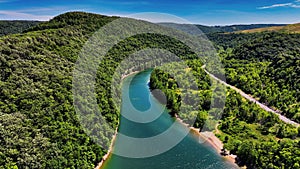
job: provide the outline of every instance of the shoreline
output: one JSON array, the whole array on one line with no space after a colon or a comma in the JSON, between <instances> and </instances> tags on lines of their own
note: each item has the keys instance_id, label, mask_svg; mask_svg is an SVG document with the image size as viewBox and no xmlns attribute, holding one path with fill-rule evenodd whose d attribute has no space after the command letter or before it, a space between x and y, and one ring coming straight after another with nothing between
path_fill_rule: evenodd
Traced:
<instances>
[{"instance_id":1,"label":"shoreline","mask_svg":"<svg viewBox=\"0 0 300 169\"><path fill-rule=\"evenodd\" d=\"M217 151L220 156L226 160L235 164L236 166L236 158L237 156L232 154L225 156L221 155L221 150L222 150L224 145L223 144L221 140L217 137L216 136L213 132L199 132L199 130L198 128L190 127L190 130L195 134L203 139L204 139L204 144L208 144Z\"/></svg>"},{"instance_id":2,"label":"shoreline","mask_svg":"<svg viewBox=\"0 0 300 169\"><path fill-rule=\"evenodd\" d=\"M221 155L221 150L222 150L224 145L223 144L221 140L217 137L216 136L214 132L199 132L200 130L199 128L191 127L189 127L189 125L183 122L183 120L177 117L177 115L175 116L176 120L177 120L185 126L189 128L192 133L196 136L200 137L200 138L205 141L202 143L207 144L213 148L213 149L217 151L220 156L226 160L236 165L236 155L230 154L226 156Z\"/></svg>"},{"instance_id":3,"label":"shoreline","mask_svg":"<svg viewBox=\"0 0 300 169\"><path fill-rule=\"evenodd\" d=\"M141 71L134 71L128 74L124 75L121 76L121 81L128 77L128 76L132 76L131 75L139 73Z\"/></svg>"},{"instance_id":4,"label":"shoreline","mask_svg":"<svg viewBox=\"0 0 300 169\"><path fill-rule=\"evenodd\" d=\"M107 152L102 158L102 159L94 169L101 169L101 168L106 160L107 160L109 156L110 156L113 149L114 144L118 133L118 128L116 128L115 132L112 138L110 146ZM128 74L124 75L121 76L121 81L128 77L129 76L137 73L140 71L135 71Z\"/></svg>"},{"instance_id":5,"label":"shoreline","mask_svg":"<svg viewBox=\"0 0 300 169\"><path fill-rule=\"evenodd\" d=\"M231 154L227 156L223 156L219 153L221 153L221 149L223 149L223 144L221 140L212 132L199 132L200 128L190 127L181 120L180 118L176 117L176 120L183 124L185 126L189 128L192 133L196 136L200 137L200 138L205 141L201 144L207 144L212 147L215 151L217 151L220 156L229 162L230 162L236 165L236 155L233 155ZM114 144L118 133L116 128L115 134L113 136L111 144L108 151L102 158L101 162L99 162L95 169L101 169L104 163L108 158L110 156L113 149Z\"/></svg>"},{"instance_id":6,"label":"shoreline","mask_svg":"<svg viewBox=\"0 0 300 169\"><path fill-rule=\"evenodd\" d=\"M237 156L232 154L225 156L221 155L221 151L223 148L223 144L221 140L217 137L216 136L214 132L199 132L200 130L199 128L191 127L188 124L184 123L182 119L181 119L176 115L175 117L177 121L178 121L188 128L189 128L190 132L191 132L196 136L200 137L202 139L204 144L207 144L216 151L217 151L220 156L225 160L236 165L236 158ZM118 128L116 128L115 132L112 138L111 144L108 151L107 152L102 158L102 159L95 168L96 169L101 169L104 163L109 157L110 156L113 149L114 145L118 132ZM124 75L121 76L121 81L128 77L129 76L135 74L136 74L140 71L135 71L128 74Z\"/></svg>"},{"instance_id":7,"label":"shoreline","mask_svg":"<svg viewBox=\"0 0 300 169\"><path fill-rule=\"evenodd\" d=\"M109 149L106 154L102 157L102 159L94 169L100 169L103 165L106 160L107 160L111 153L113 149L114 144L118 133L117 130L118 132L118 128L116 128L114 135L113 135Z\"/></svg>"}]
</instances>

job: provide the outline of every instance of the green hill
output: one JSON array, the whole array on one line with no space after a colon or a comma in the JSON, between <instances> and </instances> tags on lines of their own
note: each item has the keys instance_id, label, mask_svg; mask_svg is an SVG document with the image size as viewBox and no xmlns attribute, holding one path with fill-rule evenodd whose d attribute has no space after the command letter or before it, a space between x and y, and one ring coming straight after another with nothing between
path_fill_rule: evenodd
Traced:
<instances>
[{"instance_id":1,"label":"green hill","mask_svg":"<svg viewBox=\"0 0 300 169\"><path fill-rule=\"evenodd\" d=\"M91 34L105 24L117 18L78 12L71 12L56 17L50 21L42 23L34 27L22 34L16 34L0 37L0 67L1 71L0 76L0 140L1 144L0 149L0 168L13 168L17 167L22 168L92 168L100 161L105 152L102 148L93 142L84 132L78 121L73 107L72 86L72 72L74 63L81 48ZM112 119L110 124L116 128L118 116L114 111L112 114L113 109L107 108L107 116ZM110 107L108 102L102 106Z\"/></svg>"},{"instance_id":2,"label":"green hill","mask_svg":"<svg viewBox=\"0 0 300 169\"><path fill-rule=\"evenodd\" d=\"M23 168L30 168L34 169L47 168L55 169L62 168L94 168L101 160L106 151L86 134L78 119L73 103L77 98L73 98L72 87L74 65L82 48L92 34L106 24L118 18L81 12L69 12L58 16L47 22L43 22L20 33L0 37L0 164L0 168L10 169ZM246 102L237 94L231 93L221 125L221 130L228 136L226 146L255 168L277 168L290 168L299 166L295 157L299 157L299 141L294 139L298 136L298 130L291 126L284 124L274 115L260 110L255 104ZM208 88L209 78L203 72L201 68L202 64L189 49L188 47L178 41L165 36L154 34L143 34L134 36L124 40L110 50L101 64L97 72L95 92L101 114L113 129L119 125L119 111L114 107L111 94L111 82L114 71L122 59L139 50L150 48L163 48L187 60L199 78L199 86ZM243 65L242 63L259 61L268 63L276 56L275 60L285 64L283 68L291 79L298 76L291 69L298 70L298 56L295 52L286 52L294 45L299 45L297 35L281 38L281 34L272 35L268 34L257 34L253 36L234 37L235 42L229 45L235 47L234 51L219 51L222 57L229 60L225 68ZM284 74L281 69L271 70L267 74L276 75L273 80L277 80L283 85L287 85L286 90L297 91L299 86L291 80L284 82ZM206 108L210 108L209 92L203 94L199 91L199 98ZM108 146L113 132L107 131L98 134L105 136L104 141ZM216 43L231 41L230 37L223 39L219 37L214 37ZM85 120L99 122L99 115L94 115ZM93 127L95 133L106 126L100 124ZM198 117L197 125L201 125L204 117L193 114ZM273 53L278 44L285 49ZM239 71L253 75L251 71L245 68ZM253 69L261 68L259 64L252 64ZM273 92L272 86L268 86L268 94ZM240 39L244 39L242 45L237 44ZM263 85L252 80L251 84ZM170 94L170 100L177 96ZM264 44L266 40L271 46ZM287 63L285 58L291 58ZM240 86L249 87L245 86L242 82ZM266 95L265 101L270 96ZM278 101L282 101L289 97L284 98ZM274 67L280 67L274 63ZM169 87L175 86L169 83ZM243 83L245 78L240 79ZM291 116L296 113L290 112ZM269 48L271 53L267 53ZM265 55L260 54L265 51ZM235 64L235 60L240 60ZM281 105L285 108L289 106ZM264 145L260 146L261 141ZM247 45L248 41L252 42Z\"/></svg>"},{"instance_id":3,"label":"green hill","mask_svg":"<svg viewBox=\"0 0 300 169\"><path fill-rule=\"evenodd\" d=\"M238 33L256 33L269 31L273 32L277 32L292 33L300 33L300 23L296 23L298 24L292 24L284 26L274 26L262 28L250 29L246 30L238 31Z\"/></svg>"},{"instance_id":4,"label":"green hill","mask_svg":"<svg viewBox=\"0 0 300 169\"><path fill-rule=\"evenodd\" d=\"M283 115L299 123L300 121L299 83L300 65L299 58L300 40L300 34L290 34L274 32L262 32L264 33L242 34L217 34L209 35L209 38L215 43L224 65L226 74L226 79L227 83L232 84L246 93L251 95L262 103L272 108L281 110ZM287 124L280 120L277 115L267 112L260 108L253 102L246 101L241 95L229 89L227 91L225 107L222 118L219 122L219 128L217 136L223 140L225 148L238 156L238 164L242 166L245 165L249 168L291 168L289 169L299 168L300 142L299 143L300 129ZM157 71L152 74L150 86L154 88L159 88L166 94L167 102L171 110L175 112L180 105L180 101L176 87L174 80L167 74ZM203 77L197 77L201 75L201 64L194 60L191 65L192 70L197 70L194 74L203 84L205 81ZM205 103L199 107L203 108L196 119L201 119L209 113L205 112L205 107L210 107ZM202 128L201 123L194 123L194 127ZM199 95L202 99L205 92L201 91ZM185 80L189 83L188 76L183 75ZM212 117L207 118L212 120Z\"/></svg>"},{"instance_id":5,"label":"green hill","mask_svg":"<svg viewBox=\"0 0 300 169\"><path fill-rule=\"evenodd\" d=\"M2 36L10 34L21 33L26 30L30 28L31 27L35 26L40 23L42 22L38 21L7 21L4 20L0 21L0 36Z\"/></svg>"},{"instance_id":6,"label":"green hill","mask_svg":"<svg viewBox=\"0 0 300 169\"><path fill-rule=\"evenodd\" d=\"M42 23L25 31L21 34L16 34L0 37L0 122L4 128L0 128L0 166L6 168L52 168L94 168L96 164L100 162L106 151L92 140L85 132L79 121L73 105L72 80L74 65L83 46L94 32L106 24L118 18L80 12L70 12L58 16L47 22ZM141 34L124 40L119 44L113 47L105 57L97 72L95 92L101 114L110 126L106 126L102 124L92 126L92 131L100 135L103 143L108 147L115 130L103 130L109 127L115 129L119 122L119 112L114 106L111 94L111 82L114 71L123 58L139 50L149 48L164 48L180 56L192 55L185 46L177 41L166 36L151 34ZM100 115L94 115L85 120L101 123ZM83 107L85 110L89 108Z\"/></svg>"},{"instance_id":7,"label":"green hill","mask_svg":"<svg viewBox=\"0 0 300 169\"><path fill-rule=\"evenodd\" d=\"M259 24L241 25L237 25L219 26L208 26L195 24L195 26L199 28L202 32L206 34L217 33L227 33L239 31L251 29L260 28L264 28L274 26L285 26L285 24ZM184 31L187 31L186 28L188 28L189 24L185 24L167 23L158 23L162 25L167 26ZM193 35L193 31L188 33L192 33ZM197 31L196 33L198 33Z\"/></svg>"}]
</instances>

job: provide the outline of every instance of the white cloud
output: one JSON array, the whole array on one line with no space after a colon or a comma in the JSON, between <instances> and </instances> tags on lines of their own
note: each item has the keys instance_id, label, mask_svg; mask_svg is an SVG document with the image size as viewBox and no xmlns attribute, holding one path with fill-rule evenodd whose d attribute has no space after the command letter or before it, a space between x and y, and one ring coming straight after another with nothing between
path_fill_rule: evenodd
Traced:
<instances>
[{"instance_id":1,"label":"white cloud","mask_svg":"<svg viewBox=\"0 0 300 169\"><path fill-rule=\"evenodd\" d=\"M54 16L46 15L38 15L30 14L18 11L2 10L0 10L0 18L6 20L12 20L17 18L19 20L38 20L45 21L50 19Z\"/></svg>"},{"instance_id":2,"label":"white cloud","mask_svg":"<svg viewBox=\"0 0 300 169\"><path fill-rule=\"evenodd\" d=\"M15 1L17 0L0 0L0 3L6 3Z\"/></svg>"},{"instance_id":3,"label":"white cloud","mask_svg":"<svg viewBox=\"0 0 300 169\"><path fill-rule=\"evenodd\" d=\"M269 6L258 7L258 9L268 9L282 7L298 8L300 8L300 0L296 0L296 1L289 3L278 4L274 4Z\"/></svg>"},{"instance_id":4,"label":"white cloud","mask_svg":"<svg viewBox=\"0 0 300 169\"><path fill-rule=\"evenodd\" d=\"M57 7L41 8L31 8L15 10L0 10L0 20L37 20L46 21L61 13L69 11L68 7L60 6L55 6ZM72 9L75 11L79 10L80 11L83 9Z\"/></svg>"},{"instance_id":5,"label":"white cloud","mask_svg":"<svg viewBox=\"0 0 300 169\"><path fill-rule=\"evenodd\" d=\"M298 5L294 4L289 7L296 8L300 8L300 4ZM300 2L300 1L299 0L299 2Z\"/></svg>"},{"instance_id":6,"label":"white cloud","mask_svg":"<svg viewBox=\"0 0 300 169\"><path fill-rule=\"evenodd\" d=\"M276 4L269 6L260 7L257 9L267 9L279 7L288 7L294 4L290 3L286 3L284 4Z\"/></svg>"}]
</instances>

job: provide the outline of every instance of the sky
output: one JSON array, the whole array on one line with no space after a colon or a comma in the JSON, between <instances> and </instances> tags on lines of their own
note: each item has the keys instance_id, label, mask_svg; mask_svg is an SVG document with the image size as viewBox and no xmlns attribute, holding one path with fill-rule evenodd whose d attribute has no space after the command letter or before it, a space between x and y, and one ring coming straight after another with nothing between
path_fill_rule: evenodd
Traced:
<instances>
[{"instance_id":1,"label":"sky","mask_svg":"<svg viewBox=\"0 0 300 169\"><path fill-rule=\"evenodd\" d=\"M263 23L300 23L300 0L143 0L139 1L135 0L0 0L0 20L48 20L57 15L70 11L80 11L91 12L105 15L126 16L137 13L146 12L153 12L164 13L177 16L195 24L212 25L252 24ZM152 17L151 21L155 22L166 21L167 23L168 19L162 21L160 17Z\"/></svg>"}]
</instances>

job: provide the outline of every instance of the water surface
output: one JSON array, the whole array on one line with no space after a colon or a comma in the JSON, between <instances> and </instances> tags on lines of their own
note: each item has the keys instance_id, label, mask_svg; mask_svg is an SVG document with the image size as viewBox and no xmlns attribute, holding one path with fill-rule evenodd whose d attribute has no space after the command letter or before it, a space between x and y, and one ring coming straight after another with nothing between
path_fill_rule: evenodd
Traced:
<instances>
[{"instance_id":1,"label":"water surface","mask_svg":"<svg viewBox=\"0 0 300 169\"><path fill-rule=\"evenodd\" d=\"M152 96L148 86L151 71L144 71L126 78L123 83L122 88L122 104L121 113L125 116L121 116L119 129L119 133L130 137L139 138L146 138L155 136L163 133L173 125L176 119L170 117L166 109L163 113L155 111L159 111L164 110L164 105L162 105ZM199 143L199 138L195 135L190 133L182 139L176 146L161 154L152 157L136 158L123 157L112 153L100 169L220 169L237 168L235 165L227 161L216 152L214 148L207 144ZM140 147L133 143L125 140L118 133L113 150L113 152L118 152L118 150L127 151L129 156L142 149L151 152L160 151L158 148L156 151L157 145L144 147ZM152 113L160 116L153 121L148 123L139 123L128 119L133 110L127 105L131 103L134 106L136 110L140 111L141 115L147 117L153 117L145 113L145 111L150 110L146 113ZM175 127L172 137L168 138L171 143L177 136L181 136L187 128L185 126L181 125Z\"/></svg>"}]
</instances>

